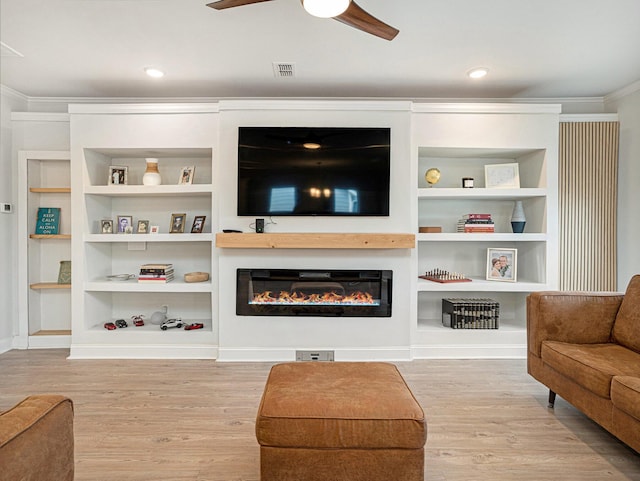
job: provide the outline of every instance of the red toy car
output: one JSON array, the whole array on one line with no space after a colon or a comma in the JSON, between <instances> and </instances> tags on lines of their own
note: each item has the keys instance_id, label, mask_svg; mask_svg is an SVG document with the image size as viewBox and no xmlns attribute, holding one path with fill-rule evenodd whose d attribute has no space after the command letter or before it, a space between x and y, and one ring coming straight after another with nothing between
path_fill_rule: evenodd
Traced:
<instances>
[{"instance_id":1,"label":"red toy car","mask_svg":"<svg viewBox=\"0 0 640 481\"><path fill-rule=\"evenodd\" d=\"M104 325L105 328L109 330L114 330L116 329L116 325L112 322L106 322Z\"/></svg>"},{"instance_id":2,"label":"red toy car","mask_svg":"<svg viewBox=\"0 0 640 481\"><path fill-rule=\"evenodd\" d=\"M143 315L135 315L131 317L132 322L136 327L143 326L144 326L144 324Z\"/></svg>"},{"instance_id":3,"label":"red toy car","mask_svg":"<svg viewBox=\"0 0 640 481\"><path fill-rule=\"evenodd\" d=\"M187 330L191 330L200 329L204 328L203 323L193 323L191 324L187 324L184 329Z\"/></svg>"}]
</instances>

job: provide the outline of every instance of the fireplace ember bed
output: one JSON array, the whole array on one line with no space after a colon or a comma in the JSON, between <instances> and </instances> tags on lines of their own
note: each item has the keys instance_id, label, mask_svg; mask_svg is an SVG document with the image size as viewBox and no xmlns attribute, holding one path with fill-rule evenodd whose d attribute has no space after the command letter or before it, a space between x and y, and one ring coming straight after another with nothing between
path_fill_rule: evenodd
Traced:
<instances>
[{"instance_id":1,"label":"fireplace ember bed","mask_svg":"<svg viewBox=\"0 0 640 481\"><path fill-rule=\"evenodd\" d=\"M392 279L392 270L302 270L280 269L237 269L236 314L243 316L308 316L391 317Z\"/></svg>"}]
</instances>

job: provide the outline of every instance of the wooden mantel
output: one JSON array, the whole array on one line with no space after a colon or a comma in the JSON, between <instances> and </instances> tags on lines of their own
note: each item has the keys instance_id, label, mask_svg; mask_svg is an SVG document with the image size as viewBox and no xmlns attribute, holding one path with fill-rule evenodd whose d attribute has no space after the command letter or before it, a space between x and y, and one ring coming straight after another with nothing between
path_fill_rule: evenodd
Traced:
<instances>
[{"instance_id":1,"label":"wooden mantel","mask_svg":"<svg viewBox=\"0 0 640 481\"><path fill-rule=\"evenodd\" d=\"M217 233L216 238L216 246L222 248L248 248L293 249L406 249L415 247L415 235L406 233L287 233Z\"/></svg>"}]
</instances>

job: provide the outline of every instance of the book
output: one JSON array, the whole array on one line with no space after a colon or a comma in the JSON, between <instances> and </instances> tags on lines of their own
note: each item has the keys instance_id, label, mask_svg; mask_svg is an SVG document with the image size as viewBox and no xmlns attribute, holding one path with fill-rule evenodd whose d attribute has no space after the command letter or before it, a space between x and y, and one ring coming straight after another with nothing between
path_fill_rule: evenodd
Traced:
<instances>
[{"instance_id":1,"label":"book","mask_svg":"<svg viewBox=\"0 0 640 481\"><path fill-rule=\"evenodd\" d=\"M43 207L39 207L37 214L37 221L35 230L35 234L42 235L57 235L59 232L60 208Z\"/></svg>"},{"instance_id":2,"label":"book","mask_svg":"<svg viewBox=\"0 0 640 481\"><path fill-rule=\"evenodd\" d=\"M174 270L172 268L170 269L153 269L141 268L139 273L141 274L139 275L162 275L173 274Z\"/></svg>"},{"instance_id":3,"label":"book","mask_svg":"<svg viewBox=\"0 0 640 481\"><path fill-rule=\"evenodd\" d=\"M461 217L464 219L491 219L491 214L479 213L473 213L471 214L466 214Z\"/></svg>"},{"instance_id":4,"label":"book","mask_svg":"<svg viewBox=\"0 0 640 481\"><path fill-rule=\"evenodd\" d=\"M161 264L163 263L158 263L154 264L144 264L139 267L142 269L168 269L173 268L173 264L171 263Z\"/></svg>"}]
</instances>

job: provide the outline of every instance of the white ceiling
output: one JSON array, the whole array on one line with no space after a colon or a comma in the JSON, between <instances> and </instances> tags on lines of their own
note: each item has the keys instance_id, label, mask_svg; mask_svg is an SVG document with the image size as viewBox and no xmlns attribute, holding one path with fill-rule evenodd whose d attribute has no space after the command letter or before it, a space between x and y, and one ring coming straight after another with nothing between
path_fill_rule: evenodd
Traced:
<instances>
[{"instance_id":1,"label":"white ceiling","mask_svg":"<svg viewBox=\"0 0 640 481\"><path fill-rule=\"evenodd\" d=\"M391 43L329 19L314 18L304 11L299 0L276 0L219 11L206 7L207 0L0 0L0 40L25 56L1 56L1 83L30 97L203 98L255 97L522 98L601 97L640 80L640 0L357 0L362 8L401 31ZM271 62L294 62L295 78L275 78ZM465 72L478 65L490 68L489 76L480 81L467 78ZM153 65L166 71L165 78L155 81L145 76L142 68Z\"/></svg>"}]
</instances>

